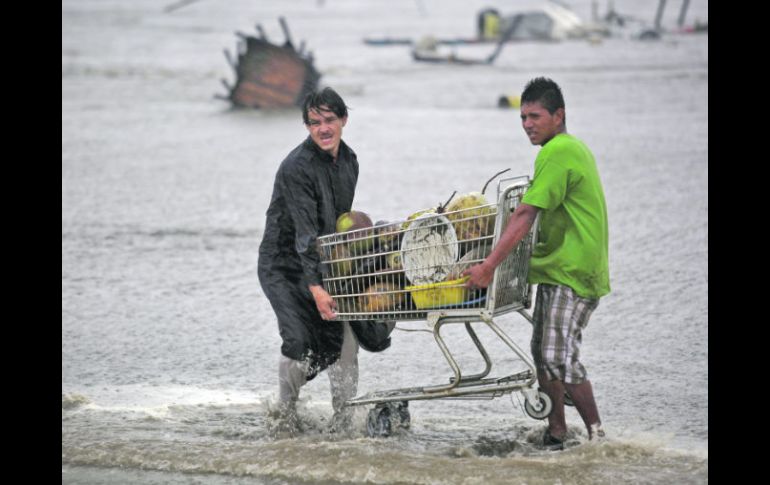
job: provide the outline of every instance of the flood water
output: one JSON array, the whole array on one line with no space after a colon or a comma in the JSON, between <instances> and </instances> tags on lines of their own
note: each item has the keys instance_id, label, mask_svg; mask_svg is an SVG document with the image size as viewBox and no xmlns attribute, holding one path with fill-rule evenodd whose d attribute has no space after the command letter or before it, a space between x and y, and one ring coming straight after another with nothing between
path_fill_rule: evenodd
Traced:
<instances>
[{"instance_id":1,"label":"flood water","mask_svg":"<svg viewBox=\"0 0 770 485\"><path fill-rule=\"evenodd\" d=\"M391 483L531 484L708 483L708 34L665 34L660 41L642 42L623 34L599 42L509 43L492 66L416 64L406 46L371 47L361 41L366 37L472 37L478 10L491 5L508 14L540 2L298 0L267 2L201 0L167 14L162 9L171 1L63 0L62 5L62 483L286 484ZM275 171L284 156L307 135L299 110L236 110L212 95L226 92L219 79L235 80L222 49L235 50L237 30L251 35L259 22L272 40L284 40L277 17L285 16L295 41L305 40L326 85L335 87L352 109L343 137L359 156L360 176L354 207L378 219L397 220L446 200L452 192L478 191L490 176L508 167L514 175L531 175L537 150L526 140L516 110L497 108L498 96L518 94L532 76L552 76L564 89L569 132L584 140L594 152L605 189L610 222L611 293L602 300L584 334L582 357L591 378L608 439L589 443L576 410L566 409L573 446L562 452L547 452L536 445L546 423L526 416L518 393L491 400L432 400L411 402L412 427L389 438L368 438L365 432L366 408L358 408L353 432L339 436L325 432L332 412L326 374L322 374L302 389L302 433L290 439L272 433L269 411L276 398L279 339L275 317L257 279L256 260ZM403 330L426 328L423 321L400 322L387 352L360 354L360 393L405 386L446 383L451 372L430 334ZM474 371L483 365L461 325L448 328L447 341L461 364ZM476 327L498 370L516 369L521 364L488 330ZM527 352L531 325L513 312L495 320ZM652 22L658 2L614 1L615 10ZM708 20L708 2L691 1L686 23ZM493 46L455 46L458 56L485 58ZM670 1L662 25L673 30L680 3ZM590 0L569 2L582 19L591 18Z\"/></svg>"}]
</instances>

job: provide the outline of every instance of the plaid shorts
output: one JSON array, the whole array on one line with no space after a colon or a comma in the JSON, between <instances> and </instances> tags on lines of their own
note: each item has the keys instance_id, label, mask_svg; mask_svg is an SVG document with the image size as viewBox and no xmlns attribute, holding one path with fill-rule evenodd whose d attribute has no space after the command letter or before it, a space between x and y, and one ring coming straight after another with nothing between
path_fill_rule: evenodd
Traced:
<instances>
[{"instance_id":1,"label":"plaid shorts","mask_svg":"<svg viewBox=\"0 0 770 485\"><path fill-rule=\"evenodd\" d=\"M536 302L533 314L534 325L531 343L531 350L537 370L546 373L551 380L555 378L570 384L579 384L586 380L587 372L579 360L583 329L587 326L590 316L599 304L599 300L580 297L571 288L560 285L538 284Z\"/></svg>"}]
</instances>

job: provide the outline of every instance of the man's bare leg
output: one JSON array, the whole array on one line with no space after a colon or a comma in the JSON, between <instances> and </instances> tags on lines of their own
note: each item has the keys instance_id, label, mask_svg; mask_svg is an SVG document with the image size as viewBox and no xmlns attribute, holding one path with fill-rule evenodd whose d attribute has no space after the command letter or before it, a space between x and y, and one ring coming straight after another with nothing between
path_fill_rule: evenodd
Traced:
<instances>
[{"instance_id":1,"label":"man's bare leg","mask_svg":"<svg viewBox=\"0 0 770 485\"><path fill-rule=\"evenodd\" d=\"M586 379L585 381L579 384L572 384L564 383L564 386L569 393L575 405L575 407L583 420L588 432L589 439L593 439L595 433L599 437L604 437L604 433L601 429L601 423L596 403L594 397L590 381Z\"/></svg>"}]
</instances>

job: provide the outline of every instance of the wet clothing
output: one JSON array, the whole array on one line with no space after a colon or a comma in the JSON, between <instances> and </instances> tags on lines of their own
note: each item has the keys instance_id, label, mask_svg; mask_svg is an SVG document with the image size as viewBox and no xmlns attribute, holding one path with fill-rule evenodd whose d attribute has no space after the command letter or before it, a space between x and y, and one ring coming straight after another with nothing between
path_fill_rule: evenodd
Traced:
<instances>
[{"instance_id":1,"label":"wet clothing","mask_svg":"<svg viewBox=\"0 0 770 485\"><path fill-rule=\"evenodd\" d=\"M587 380L587 373L579 359L582 340L582 332L585 328L593 311L598 307L599 299L580 298L570 287L558 285L538 284L536 302L533 317L534 324L531 345L531 351L538 371L546 373L550 379L557 379L570 384L579 384Z\"/></svg>"},{"instance_id":2,"label":"wet clothing","mask_svg":"<svg viewBox=\"0 0 770 485\"><path fill-rule=\"evenodd\" d=\"M259 267L260 275L277 272L289 275L304 286L321 284L320 259L315 246L317 236L335 233L337 217L351 209L359 172L359 167L356 154L341 140L337 160L322 150L309 137L289 154L280 165L276 175L270 204L266 216L265 230L259 252Z\"/></svg>"},{"instance_id":3,"label":"wet clothing","mask_svg":"<svg viewBox=\"0 0 770 485\"><path fill-rule=\"evenodd\" d=\"M330 366L328 370L332 399L333 411L338 414L343 412L343 404L348 400L354 397L357 391L358 373L358 342L347 321L341 324L344 334L343 343L339 360ZM281 355L279 362L279 400L283 403L294 403L298 400L300 389L307 381L307 361L300 362Z\"/></svg>"},{"instance_id":4,"label":"wet clothing","mask_svg":"<svg viewBox=\"0 0 770 485\"><path fill-rule=\"evenodd\" d=\"M533 249L529 272L529 283L534 284L543 283L568 286L581 296L587 298L598 298L610 292L608 261L608 218L603 190L593 155L582 141L566 133L560 133L545 144L536 157L533 182L521 202L541 208L537 245Z\"/></svg>"},{"instance_id":5,"label":"wet clothing","mask_svg":"<svg viewBox=\"0 0 770 485\"><path fill-rule=\"evenodd\" d=\"M333 429L348 429L354 412L351 407L346 407L345 403L356 395L359 374L358 357L359 341L350 322L341 322L344 336L339 359L328 368L327 372L329 377L332 400L333 415L331 425ZM279 361L279 401L283 407L282 411L290 413L296 411L296 406L299 396L300 389L307 381L308 361L300 362L281 355ZM390 334L395 326L395 322L391 321L382 325Z\"/></svg>"},{"instance_id":6,"label":"wet clothing","mask_svg":"<svg viewBox=\"0 0 770 485\"><path fill-rule=\"evenodd\" d=\"M355 152L341 141L336 162L330 155L323 151L309 137L284 158L277 172L270 204L267 211L265 229L259 250L258 273L261 286L277 316L280 335L282 339L281 353L290 359L307 362L307 380L338 360L343 342L343 325L339 322L330 322L322 319L308 286L322 284L320 257L316 248L316 237L335 232L336 220L342 214L351 210L360 167ZM383 350L389 346L391 338L381 332L384 323L367 321L350 325L366 350Z\"/></svg>"},{"instance_id":7,"label":"wet clothing","mask_svg":"<svg viewBox=\"0 0 770 485\"><path fill-rule=\"evenodd\" d=\"M309 360L308 379L338 359L343 340L343 330L341 324L322 320L308 286L321 284L320 259L316 249L316 237L335 232L337 216L351 210L359 169L356 153L341 141L336 162L329 153L322 151L309 137L287 155L280 165L276 175L270 204L267 211L264 235L259 249L258 272L261 286L276 314L282 342L281 354L297 361Z\"/></svg>"}]
</instances>

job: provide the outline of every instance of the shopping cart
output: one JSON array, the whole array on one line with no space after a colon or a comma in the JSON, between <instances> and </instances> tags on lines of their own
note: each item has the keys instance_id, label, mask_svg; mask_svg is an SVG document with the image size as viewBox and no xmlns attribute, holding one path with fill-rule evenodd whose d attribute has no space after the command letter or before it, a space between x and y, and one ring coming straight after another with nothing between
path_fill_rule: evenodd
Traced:
<instances>
[{"instance_id":1,"label":"shopping cart","mask_svg":"<svg viewBox=\"0 0 770 485\"><path fill-rule=\"evenodd\" d=\"M318 248L323 265L323 285L336 303L337 320L424 320L454 375L444 384L372 392L349 400L346 405L353 406L375 404L368 414L367 429L370 436L388 436L394 426L409 426L408 401L449 398L490 399L517 391L524 396L524 411L532 418L543 419L550 414L552 404L548 395L536 388L536 371L532 360L494 321L494 317L516 311L532 322L525 310L531 306L531 287L527 281L529 261L537 232L537 219L525 237L496 269L491 285L484 289L466 289L462 271L483 261L500 238L511 216L529 185L528 176L501 180L498 184L496 203L441 213L435 210L422 211L408 220L318 237ZM462 323L485 363L484 369L478 373L464 375L440 333L443 325ZM510 375L491 377L492 361L473 328L471 322L483 322L526 366L526 370Z\"/></svg>"}]
</instances>

